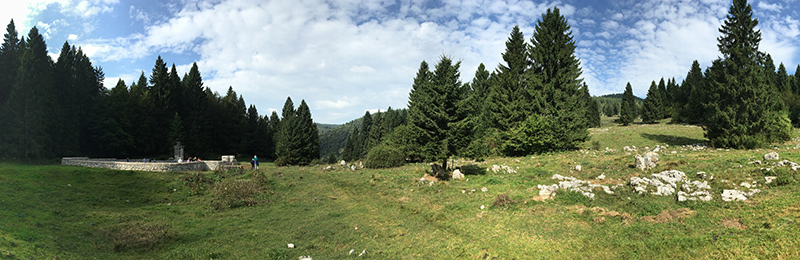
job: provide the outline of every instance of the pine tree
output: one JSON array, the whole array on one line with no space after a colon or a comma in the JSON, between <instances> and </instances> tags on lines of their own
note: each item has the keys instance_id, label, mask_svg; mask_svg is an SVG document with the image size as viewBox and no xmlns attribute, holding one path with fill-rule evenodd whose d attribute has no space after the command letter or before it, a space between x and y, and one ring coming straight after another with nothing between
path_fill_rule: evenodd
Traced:
<instances>
[{"instance_id":1,"label":"pine tree","mask_svg":"<svg viewBox=\"0 0 800 260\"><path fill-rule=\"evenodd\" d=\"M20 40L17 33L13 18L7 26L7 31L4 35L4 39L2 44L0 47L0 110L2 108L8 98L12 88L16 82L17 72L20 64L20 60L23 51Z\"/></svg>"},{"instance_id":2,"label":"pine tree","mask_svg":"<svg viewBox=\"0 0 800 260\"><path fill-rule=\"evenodd\" d=\"M576 46L567 20L560 12L558 8L554 8L551 12L550 8L536 24L529 50L530 58L532 62L530 75L527 79L531 89L530 96L539 99L539 101L534 100L533 104L541 104L539 109L532 110L542 116L544 120L548 120L551 127L551 149L556 150L575 149L588 138L587 124L585 103L581 93L582 83L580 61L575 55Z\"/></svg>"},{"instance_id":3,"label":"pine tree","mask_svg":"<svg viewBox=\"0 0 800 260\"><path fill-rule=\"evenodd\" d=\"M318 129L313 121L309 107L303 99L301 102L297 110L296 120L297 124L296 138L299 142L299 152L300 158L298 162L299 165L309 165L313 160L322 157L319 153L319 133Z\"/></svg>"},{"instance_id":4,"label":"pine tree","mask_svg":"<svg viewBox=\"0 0 800 260\"><path fill-rule=\"evenodd\" d=\"M292 139L297 120L295 118L297 113L294 107L294 105L290 97L288 97L283 107L280 121L280 125L276 139L276 154L277 158L275 162L278 166L289 165L296 165L300 159L297 141Z\"/></svg>"},{"instance_id":5,"label":"pine tree","mask_svg":"<svg viewBox=\"0 0 800 260\"><path fill-rule=\"evenodd\" d=\"M788 140L791 134L791 127L788 117L779 113L782 101L773 94L774 87L770 86L761 65L765 62L764 54L759 51L759 44L761 40L761 31L755 29L759 21L752 17L752 9L746 0L734 0L728 14L719 31L721 35L718 39L718 47L723 56L719 64L719 73L709 77L709 101L706 107L708 112L706 131L705 135L713 147L749 148L760 147L772 142Z\"/></svg>"},{"instance_id":6,"label":"pine tree","mask_svg":"<svg viewBox=\"0 0 800 260\"><path fill-rule=\"evenodd\" d=\"M679 113L680 121L692 124L700 124L702 120L704 111L703 105L705 101L706 94L704 93L705 81L703 73L697 60L694 60L691 67L681 87L682 94L683 93L677 102L681 105L681 110Z\"/></svg>"},{"instance_id":7,"label":"pine tree","mask_svg":"<svg viewBox=\"0 0 800 260\"><path fill-rule=\"evenodd\" d=\"M409 130L415 138L410 140L413 146L418 147L415 151L426 161L440 161L443 167L447 169L447 159L456 152L457 147L450 145L462 137L457 134L451 126L463 119L457 113L457 104L459 100L462 85L459 80L459 72L460 62L453 63L450 58L443 56L437 64L432 75L428 76L426 63L422 63L409 98L408 121ZM429 81L425 82L426 77Z\"/></svg>"},{"instance_id":8,"label":"pine tree","mask_svg":"<svg viewBox=\"0 0 800 260\"><path fill-rule=\"evenodd\" d=\"M267 155L271 159L276 159L277 157L276 153L277 151L277 144L278 136L280 128L281 120L278 116L277 111L272 111L272 112L269 118L269 127L272 133L271 138L272 142L271 153Z\"/></svg>"},{"instance_id":9,"label":"pine tree","mask_svg":"<svg viewBox=\"0 0 800 260\"><path fill-rule=\"evenodd\" d=\"M661 119L661 115L660 110L662 106L660 102L663 100L660 96L660 91L659 87L655 83L653 80L649 89L646 97L643 103L643 106L641 111L641 115L643 123L647 124L651 124L657 122L655 121Z\"/></svg>"},{"instance_id":10,"label":"pine tree","mask_svg":"<svg viewBox=\"0 0 800 260\"><path fill-rule=\"evenodd\" d=\"M671 102L669 99L667 90L665 82L663 76L659 82L657 88L658 91L654 97L657 101L658 107L656 111L656 116L657 116L656 120L667 118L670 114L668 110L670 107Z\"/></svg>"},{"instance_id":11,"label":"pine tree","mask_svg":"<svg viewBox=\"0 0 800 260\"><path fill-rule=\"evenodd\" d=\"M635 98L632 92L632 88L630 84L631 83L627 83L625 90L623 93L622 102L620 105L619 120L622 125L626 126L633 122L638 116L638 113L635 101Z\"/></svg>"},{"instance_id":12,"label":"pine tree","mask_svg":"<svg viewBox=\"0 0 800 260\"><path fill-rule=\"evenodd\" d=\"M523 35L518 26L515 26L505 44L507 48L502 55L504 63L499 64L494 74L488 77L492 79L489 84L481 116L481 124L490 132L504 132L509 130L524 119L525 111L532 109L532 104L527 101L524 85L525 74L529 66L527 45Z\"/></svg>"},{"instance_id":13,"label":"pine tree","mask_svg":"<svg viewBox=\"0 0 800 260\"><path fill-rule=\"evenodd\" d=\"M7 157L27 160L42 159L53 156L51 148L53 138L48 131L53 126L56 98L54 94L53 63L47 53L47 47L37 28L33 26L28 35L28 42L23 52L15 83L3 110L2 121L7 132L3 134L2 147Z\"/></svg>"},{"instance_id":14,"label":"pine tree","mask_svg":"<svg viewBox=\"0 0 800 260\"><path fill-rule=\"evenodd\" d=\"M793 93L798 94L800 94L800 65L798 65L793 75L793 79L792 86L791 86Z\"/></svg>"},{"instance_id":15,"label":"pine tree","mask_svg":"<svg viewBox=\"0 0 800 260\"><path fill-rule=\"evenodd\" d=\"M586 107L586 113L585 117L587 118L587 127L599 127L601 123L600 113L597 102L592 98L588 90L588 86L584 83L582 89L583 97Z\"/></svg>"}]
</instances>

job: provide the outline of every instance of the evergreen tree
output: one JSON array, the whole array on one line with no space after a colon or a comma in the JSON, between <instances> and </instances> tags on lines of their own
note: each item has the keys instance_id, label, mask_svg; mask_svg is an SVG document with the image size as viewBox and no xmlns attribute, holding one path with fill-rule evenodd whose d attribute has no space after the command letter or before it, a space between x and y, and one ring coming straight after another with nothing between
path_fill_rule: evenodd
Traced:
<instances>
[{"instance_id":1,"label":"evergreen tree","mask_svg":"<svg viewBox=\"0 0 800 260\"><path fill-rule=\"evenodd\" d=\"M52 137L47 129L52 129L54 120L53 115L55 110L56 98L54 94L53 63L47 52L47 47L37 28L33 26L28 35L28 42L24 49L14 85L4 106L2 122L6 131L3 135L2 146L6 158L30 160L48 158L52 156Z\"/></svg>"},{"instance_id":2,"label":"evergreen tree","mask_svg":"<svg viewBox=\"0 0 800 260\"><path fill-rule=\"evenodd\" d=\"M527 45L523 35L518 26L515 26L505 44L507 48L502 55L504 63L499 64L494 75L489 76L492 80L488 87L486 98L481 116L482 125L490 132L504 132L509 130L524 119L525 114L525 110L530 110L534 104L527 101L524 84L525 74L529 66Z\"/></svg>"},{"instance_id":3,"label":"evergreen tree","mask_svg":"<svg viewBox=\"0 0 800 260\"><path fill-rule=\"evenodd\" d=\"M752 17L752 9L746 0L734 0L728 14L719 31L721 35L718 39L718 46L722 56L718 69L720 73L709 77L707 115L706 136L713 147L750 148L759 147L772 142L788 140L791 134L791 126L787 116L779 113L782 101L773 94L774 87L770 86L761 66L765 59L763 54L758 49L761 38L760 30L755 30L759 20Z\"/></svg>"},{"instance_id":4,"label":"evergreen tree","mask_svg":"<svg viewBox=\"0 0 800 260\"><path fill-rule=\"evenodd\" d=\"M317 127L312 118L310 110L307 104L304 100L302 100L297 110L297 118L296 116L297 125L296 138L299 142L300 158L298 164L301 165L309 165L313 160L321 157L319 153L319 132Z\"/></svg>"},{"instance_id":5,"label":"evergreen tree","mask_svg":"<svg viewBox=\"0 0 800 260\"><path fill-rule=\"evenodd\" d=\"M370 146L369 137L370 137L371 129L373 125L372 115L367 110L362 118L362 122L358 143L359 147L357 150L357 158L354 159L360 159L365 157L369 150Z\"/></svg>"},{"instance_id":6,"label":"evergreen tree","mask_svg":"<svg viewBox=\"0 0 800 260\"><path fill-rule=\"evenodd\" d=\"M580 61L575 55L576 46L572 36L569 24L557 7L552 10L549 9L536 24L529 50L532 63L530 75L527 80L531 91L529 95L540 101L533 100L533 104L540 104L540 109L534 109L534 113L540 114L544 120L549 120L551 137L549 138L552 142L546 150L560 150L576 148L588 138L586 111L585 103L581 93L582 83Z\"/></svg>"},{"instance_id":7,"label":"evergreen tree","mask_svg":"<svg viewBox=\"0 0 800 260\"><path fill-rule=\"evenodd\" d=\"M278 135L280 128L281 121L279 117L278 116L277 111L272 111L272 112L269 118L269 127L271 131L271 152L266 156L270 156L268 158L272 159L276 159L277 157L276 153L277 149L277 143Z\"/></svg>"},{"instance_id":8,"label":"evergreen tree","mask_svg":"<svg viewBox=\"0 0 800 260\"><path fill-rule=\"evenodd\" d=\"M643 123L647 124L651 124L657 122L655 121L661 119L661 115L660 110L662 106L660 102L663 100L660 97L660 89L653 80L649 89L646 97L643 103L643 106L641 111L641 115Z\"/></svg>"},{"instance_id":9,"label":"evergreen tree","mask_svg":"<svg viewBox=\"0 0 800 260\"><path fill-rule=\"evenodd\" d=\"M429 82L419 82L420 76L427 78L428 73L424 72L427 66L423 61L420 71L411 92L409 99L408 119L409 129L415 139L409 140L419 149L420 155L424 160L441 162L443 167L447 169L447 159L455 153L457 147L450 145L462 137L450 126L464 119L457 114L457 104L459 100L462 85L459 81L459 72L460 62L453 63L450 58L443 56L437 64L433 73L429 78Z\"/></svg>"},{"instance_id":10,"label":"evergreen tree","mask_svg":"<svg viewBox=\"0 0 800 260\"><path fill-rule=\"evenodd\" d=\"M7 28L2 45L0 45L0 110L8 98L11 90L15 83L18 69L20 65L20 60L23 51L20 40L18 37L13 18L7 26Z\"/></svg>"},{"instance_id":11,"label":"evergreen tree","mask_svg":"<svg viewBox=\"0 0 800 260\"><path fill-rule=\"evenodd\" d=\"M705 103L704 82L705 80L698 61L694 60L691 67L681 87L682 95L677 99L677 103L681 106L681 111L679 112L680 122L685 122L691 124L700 124L703 117L704 109L702 104Z\"/></svg>"},{"instance_id":12,"label":"evergreen tree","mask_svg":"<svg viewBox=\"0 0 800 260\"><path fill-rule=\"evenodd\" d=\"M638 116L637 106L635 102L635 98L632 92L632 88L630 84L631 83L627 83L622 99L622 103L620 105L619 120L622 125L626 126L633 122Z\"/></svg>"},{"instance_id":13,"label":"evergreen tree","mask_svg":"<svg viewBox=\"0 0 800 260\"><path fill-rule=\"evenodd\" d=\"M587 118L587 127L599 127L601 123L600 113L597 102L592 98L588 90L588 86L584 83L582 88L583 98L586 105L586 113L585 117Z\"/></svg>"},{"instance_id":14,"label":"evergreen tree","mask_svg":"<svg viewBox=\"0 0 800 260\"><path fill-rule=\"evenodd\" d=\"M659 82L657 88L658 91L654 97L657 101L658 106L656 112L657 120L667 118L670 114L669 112L671 101L669 98L667 88L663 76Z\"/></svg>"},{"instance_id":15,"label":"evergreen tree","mask_svg":"<svg viewBox=\"0 0 800 260\"><path fill-rule=\"evenodd\" d=\"M798 65L793 75L793 79L791 88L792 88L794 94L800 94L800 65Z\"/></svg>"},{"instance_id":16,"label":"evergreen tree","mask_svg":"<svg viewBox=\"0 0 800 260\"><path fill-rule=\"evenodd\" d=\"M209 143L211 138L209 134L211 130L209 126L210 123L207 116L208 110L208 104L206 95L204 91L204 85L197 64L193 63L189 73L185 75L181 82L182 86L183 119L185 132L184 139L186 153L194 156L205 155L206 151L203 144ZM268 156L265 158L272 158Z\"/></svg>"}]
</instances>

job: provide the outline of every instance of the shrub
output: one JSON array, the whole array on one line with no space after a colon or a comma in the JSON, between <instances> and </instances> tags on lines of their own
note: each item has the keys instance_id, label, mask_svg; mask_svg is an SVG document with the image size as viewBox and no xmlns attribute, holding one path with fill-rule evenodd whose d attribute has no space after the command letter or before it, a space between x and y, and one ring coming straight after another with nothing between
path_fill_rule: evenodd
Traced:
<instances>
[{"instance_id":1,"label":"shrub","mask_svg":"<svg viewBox=\"0 0 800 260\"><path fill-rule=\"evenodd\" d=\"M258 203L255 197L262 193L263 189L257 180L250 179L246 180L237 180L225 179L211 187L212 205L214 209L218 210L226 208L232 208L244 206L256 206Z\"/></svg>"},{"instance_id":2,"label":"shrub","mask_svg":"<svg viewBox=\"0 0 800 260\"><path fill-rule=\"evenodd\" d=\"M192 191L195 195L199 195L203 189L204 184L208 184L213 183L211 179L207 178L205 174L198 172L191 172L193 173L188 173L183 176L183 183L188 186L189 186Z\"/></svg>"},{"instance_id":3,"label":"shrub","mask_svg":"<svg viewBox=\"0 0 800 260\"><path fill-rule=\"evenodd\" d=\"M370 150L367 156L365 167L370 168L389 168L401 166L404 164L405 160L404 156L399 150L394 148L387 145L378 145Z\"/></svg>"},{"instance_id":4,"label":"shrub","mask_svg":"<svg viewBox=\"0 0 800 260\"><path fill-rule=\"evenodd\" d=\"M492 205L494 207L498 207L507 208L514 205L516 202L507 194L509 193L503 193L505 194L501 194L497 195Z\"/></svg>"},{"instance_id":5,"label":"shrub","mask_svg":"<svg viewBox=\"0 0 800 260\"><path fill-rule=\"evenodd\" d=\"M112 228L108 234L108 236L113 245L113 250L118 252L121 251L133 249L151 249L167 240L171 239L175 234L166 224L158 224L143 222L128 222Z\"/></svg>"},{"instance_id":6,"label":"shrub","mask_svg":"<svg viewBox=\"0 0 800 260\"><path fill-rule=\"evenodd\" d=\"M795 171L791 171L787 169L775 169L774 173L775 173L777 178L771 183L771 185L776 186L781 186L786 185L793 184L797 182L794 178L793 173Z\"/></svg>"}]
</instances>

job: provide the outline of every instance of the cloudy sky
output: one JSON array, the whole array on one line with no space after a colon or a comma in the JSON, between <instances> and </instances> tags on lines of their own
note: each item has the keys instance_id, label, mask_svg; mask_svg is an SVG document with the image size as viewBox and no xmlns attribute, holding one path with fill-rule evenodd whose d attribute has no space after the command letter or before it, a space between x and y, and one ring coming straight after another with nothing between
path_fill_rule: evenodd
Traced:
<instances>
[{"instance_id":1,"label":"cloudy sky","mask_svg":"<svg viewBox=\"0 0 800 260\"><path fill-rule=\"evenodd\" d=\"M592 95L621 93L627 81L631 83L637 96L644 97L651 81L664 77L674 77L680 82L685 76L693 60L698 60L704 69L719 55L716 45L719 27L730 5L730 0L624 0L550 1L508 0L504 1L462 0L222 0L43 0L23 1L16 0L2 2L0 21L4 26L13 18L22 36L35 25L44 36L52 56L57 56L64 41L80 46L96 66L102 66L106 75L106 87L113 87L121 77L129 86L143 70L148 77L159 54L169 64L175 63L181 76L197 61L206 85L223 94L230 85L262 114L281 107L288 95L298 104L302 98L309 104L315 122L343 123L377 109L405 107L414 75L422 59L434 64L442 54L461 61L462 82L469 82L480 62L493 70L501 60L504 44L513 26L518 24L529 40L535 23L546 9L557 6L567 18L578 46L576 55L581 59L585 79ZM751 0L763 37L761 49L771 54L777 64L783 62L791 75L800 61L800 0Z\"/></svg>"}]
</instances>

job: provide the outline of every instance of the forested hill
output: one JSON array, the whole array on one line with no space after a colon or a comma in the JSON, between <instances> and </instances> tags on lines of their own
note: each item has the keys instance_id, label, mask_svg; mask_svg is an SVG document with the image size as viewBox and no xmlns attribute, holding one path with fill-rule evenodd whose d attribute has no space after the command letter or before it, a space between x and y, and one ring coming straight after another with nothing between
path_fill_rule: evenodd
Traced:
<instances>
[{"instance_id":1,"label":"forested hill","mask_svg":"<svg viewBox=\"0 0 800 260\"><path fill-rule=\"evenodd\" d=\"M362 118L356 119L341 125L325 125L321 126L318 124L320 136L320 157L324 157L334 152L338 158L340 151L344 147L347 140L355 127L361 125Z\"/></svg>"},{"instance_id":2,"label":"forested hill","mask_svg":"<svg viewBox=\"0 0 800 260\"><path fill-rule=\"evenodd\" d=\"M623 96L623 93L617 93L615 94L609 94L600 96L600 97L605 98L619 99L621 100ZM636 102L641 102L645 100L639 97L635 96L634 97Z\"/></svg>"}]
</instances>

